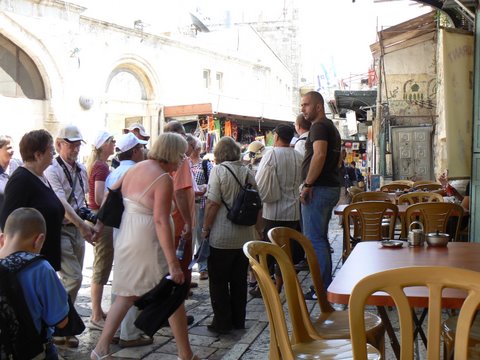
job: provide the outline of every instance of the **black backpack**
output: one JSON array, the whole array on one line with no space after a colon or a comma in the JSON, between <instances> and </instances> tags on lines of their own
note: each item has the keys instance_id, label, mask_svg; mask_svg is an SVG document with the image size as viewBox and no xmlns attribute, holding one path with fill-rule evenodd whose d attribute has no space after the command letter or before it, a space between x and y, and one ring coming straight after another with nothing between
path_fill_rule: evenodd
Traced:
<instances>
[{"instance_id":1,"label":"black backpack","mask_svg":"<svg viewBox=\"0 0 480 360\"><path fill-rule=\"evenodd\" d=\"M0 359L29 359L33 358L44 351L43 345L46 341L46 329L42 328L42 334L39 334L31 317L29 308L25 300L21 286L17 278L17 273L34 262L44 259L44 257L39 255L26 252L16 252L3 259L0 259Z\"/></svg>"},{"instance_id":2,"label":"black backpack","mask_svg":"<svg viewBox=\"0 0 480 360\"><path fill-rule=\"evenodd\" d=\"M251 226L256 224L258 214L262 206L261 198L257 190L254 189L251 184L248 183L248 175L244 187L234 173L228 166L222 164L233 176L239 185L240 189L230 209L222 197L223 203L227 209L227 218L235 224L246 226Z\"/></svg>"}]
</instances>

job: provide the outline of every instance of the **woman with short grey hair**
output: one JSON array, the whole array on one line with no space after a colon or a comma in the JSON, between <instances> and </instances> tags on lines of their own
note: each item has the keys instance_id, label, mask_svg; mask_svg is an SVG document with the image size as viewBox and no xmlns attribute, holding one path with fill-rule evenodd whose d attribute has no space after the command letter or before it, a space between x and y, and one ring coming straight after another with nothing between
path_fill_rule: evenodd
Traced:
<instances>
[{"instance_id":1,"label":"woman with short grey hair","mask_svg":"<svg viewBox=\"0 0 480 360\"><path fill-rule=\"evenodd\" d=\"M247 294L247 277L248 261L242 251L243 244L248 241L260 238L259 234L261 225L258 220L256 226L245 226L232 223L227 217L227 208L224 204L232 205L240 189L239 185L233 175L234 174L243 185L246 181L256 188L254 176L250 171L240 160L240 146L230 137L222 137L215 147L214 154L217 165L212 169L208 184L206 211L201 236L209 238L210 248L210 254L208 260L210 297L214 315L212 323L207 326L209 330L222 334L227 333L233 329L245 329ZM260 221L261 213L258 218Z\"/></svg>"}]
</instances>

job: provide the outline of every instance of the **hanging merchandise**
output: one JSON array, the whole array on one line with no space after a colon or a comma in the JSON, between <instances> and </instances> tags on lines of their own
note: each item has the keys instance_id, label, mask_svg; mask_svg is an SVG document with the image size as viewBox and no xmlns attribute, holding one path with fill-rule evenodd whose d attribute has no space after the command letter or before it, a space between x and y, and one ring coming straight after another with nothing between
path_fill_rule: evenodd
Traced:
<instances>
[{"instance_id":1,"label":"hanging merchandise","mask_svg":"<svg viewBox=\"0 0 480 360\"><path fill-rule=\"evenodd\" d=\"M208 130L210 131L214 131L215 129L215 124L213 116L208 116Z\"/></svg>"},{"instance_id":2,"label":"hanging merchandise","mask_svg":"<svg viewBox=\"0 0 480 360\"><path fill-rule=\"evenodd\" d=\"M220 131L221 127L221 124L219 119L215 118L214 123L214 129L212 130L216 130Z\"/></svg>"},{"instance_id":3,"label":"hanging merchandise","mask_svg":"<svg viewBox=\"0 0 480 360\"><path fill-rule=\"evenodd\" d=\"M200 118L199 121L199 125L201 129L201 130L206 131L210 130L209 129L208 122L208 118Z\"/></svg>"},{"instance_id":4,"label":"hanging merchandise","mask_svg":"<svg viewBox=\"0 0 480 360\"><path fill-rule=\"evenodd\" d=\"M266 146L273 146L274 144L274 136L272 131L267 131L265 137L266 138L265 143Z\"/></svg>"},{"instance_id":5,"label":"hanging merchandise","mask_svg":"<svg viewBox=\"0 0 480 360\"><path fill-rule=\"evenodd\" d=\"M231 135L234 140L238 141L238 126L237 122L233 121L231 123L231 130L232 134Z\"/></svg>"},{"instance_id":6,"label":"hanging merchandise","mask_svg":"<svg viewBox=\"0 0 480 360\"><path fill-rule=\"evenodd\" d=\"M231 126L231 122L230 120L226 120L225 123L225 128L224 135L227 136L231 136L232 132Z\"/></svg>"}]
</instances>

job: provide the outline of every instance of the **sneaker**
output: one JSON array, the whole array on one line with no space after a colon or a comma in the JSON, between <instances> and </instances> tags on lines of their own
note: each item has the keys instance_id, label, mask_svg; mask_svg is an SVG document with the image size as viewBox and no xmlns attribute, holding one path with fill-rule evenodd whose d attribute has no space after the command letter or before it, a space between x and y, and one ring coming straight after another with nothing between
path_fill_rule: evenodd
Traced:
<instances>
[{"instance_id":1,"label":"sneaker","mask_svg":"<svg viewBox=\"0 0 480 360\"><path fill-rule=\"evenodd\" d=\"M153 343L153 338L150 337L145 335L141 335L138 339L130 340L124 340L120 339L119 344L120 348L136 347L149 345Z\"/></svg>"},{"instance_id":2,"label":"sneaker","mask_svg":"<svg viewBox=\"0 0 480 360\"><path fill-rule=\"evenodd\" d=\"M298 263L294 265L295 270L300 271L307 271L309 270L308 261L307 263L306 259L302 259L302 260L298 262Z\"/></svg>"},{"instance_id":3,"label":"sneaker","mask_svg":"<svg viewBox=\"0 0 480 360\"><path fill-rule=\"evenodd\" d=\"M208 278L208 272L206 271L201 271L199 276L199 280L207 280Z\"/></svg>"},{"instance_id":4,"label":"sneaker","mask_svg":"<svg viewBox=\"0 0 480 360\"><path fill-rule=\"evenodd\" d=\"M304 295L305 300L317 300L318 298L314 290L314 289L311 288L310 291L305 294Z\"/></svg>"}]
</instances>

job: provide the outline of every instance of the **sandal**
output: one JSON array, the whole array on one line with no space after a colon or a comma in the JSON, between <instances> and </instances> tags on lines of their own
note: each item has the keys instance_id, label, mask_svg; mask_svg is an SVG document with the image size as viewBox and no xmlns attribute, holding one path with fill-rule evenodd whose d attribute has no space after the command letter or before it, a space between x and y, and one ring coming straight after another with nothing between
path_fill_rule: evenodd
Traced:
<instances>
[{"instance_id":1,"label":"sandal","mask_svg":"<svg viewBox=\"0 0 480 360\"><path fill-rule=\"evenodd\" d=\"M111 354L102 355L102 356L98 354L95 350L92 350L91 354L90 355L90 359L95 360L101 360L110 358L110 356ZM93 359L92 357L93 355Z\"/></svg>"}]
</instances>

